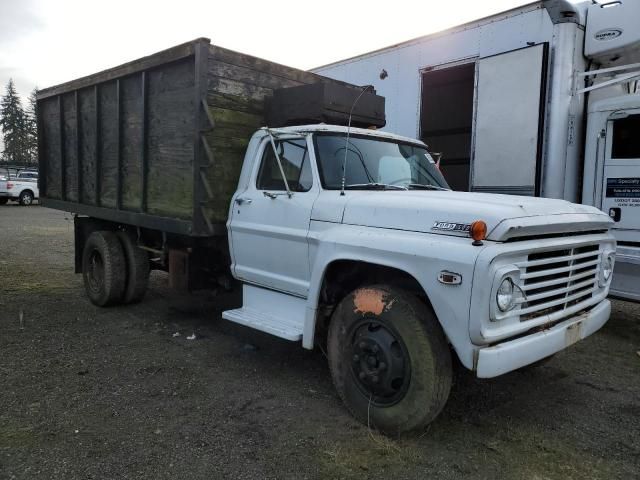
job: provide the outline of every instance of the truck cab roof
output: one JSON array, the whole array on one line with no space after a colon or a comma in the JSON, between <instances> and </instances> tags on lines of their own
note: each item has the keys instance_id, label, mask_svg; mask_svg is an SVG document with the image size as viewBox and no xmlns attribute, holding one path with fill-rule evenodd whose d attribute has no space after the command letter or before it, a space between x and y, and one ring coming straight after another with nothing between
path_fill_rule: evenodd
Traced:
<instances>
[{"instance_id":1,"label":"truck cab roof","mask_svg":"<svg viewBox=\"0 0 640 480\"><path fill-rule=\"evenodd\" d=\"M380 138L418 145L426 148L426 145L421 141L407 137L379 130L359 128L337 125L323 124L312 124L307 125L283 127L269 130L281 133L302 134L324 132L346 134L348 130L351 135L364 135L376 138ZM269 127L265 127L261 130L265 131Z\"/></svg>"}]
</instances>

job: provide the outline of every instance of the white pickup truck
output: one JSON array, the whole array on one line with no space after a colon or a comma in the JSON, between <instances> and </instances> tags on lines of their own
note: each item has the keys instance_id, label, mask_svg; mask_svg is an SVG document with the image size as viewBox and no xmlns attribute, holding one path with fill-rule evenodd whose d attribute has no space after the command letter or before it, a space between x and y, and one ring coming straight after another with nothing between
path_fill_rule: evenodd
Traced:
<instances>
[{"instance_id":1,"label":"white pickup truck","mask_svg":"<svg viewBox=\"0 0 640 480\"><path fill-rule=\"evenodd\" d=\"M39 198L38 180L38 176L37 172L26 172L18 172L15 177L7 176L0 177L0 204L5 204L10 200L18 201L21 205L26 206L30 205Z\"/></svg>"},{"instance_id":2,"label":"white pickup truck","mask_svg":"<svg viewBox=\"0 0 640 480\"><path fill-rule=\"evenodd\" d=\"M549 357L599 330L610 316L608 297L617 244L611 234L612 218L595 208L551 199L451 191L422 141L373 130L324 123L259 129L242 143L239 122L253 117L236 109L262 108L235 95L248 71L240 71L226 97L227 83L203 79L202 115L197 122L177 120L194 114L190 95L183 104L175 100L194 70L184 67L209 56L210 68L197 70L204 75L219 68L217 61L231 62L219 71L232 72L231 64L263 69L252 83L286 76L311 83L322 78L223 50L199 40L191 47L164 52L155 65L152 57L38 93L38 115L45 135L40 150L43 205L75 213L76 272L82 273L88 299L100 306L132 303L144 297L150 269L165 270L174 288L242 289L242 304L221 314L226 319L312 348L325 346L334 383L347 408L356 418L390 435L422 428L436 417L447 401L452 381L452 357L481 378L495 377ZM66 158L60 146L61 124L75 104L95 115L91 102L103 98L96 123L70 121L72 138L89 138ZM329 103L334 112L343 98L350 125L360 91L345 87ZM114 127L139 111L149 122L137 131ZM134 104L140 89L134 79L150 83L143 103ZM74 93L91 95L60 109ZM296 89L292 108L304 104L304 96ZM116 93L129 102L120 113ZM225 102L223 111L205 102Z\"/></svg>"}]
</instances>

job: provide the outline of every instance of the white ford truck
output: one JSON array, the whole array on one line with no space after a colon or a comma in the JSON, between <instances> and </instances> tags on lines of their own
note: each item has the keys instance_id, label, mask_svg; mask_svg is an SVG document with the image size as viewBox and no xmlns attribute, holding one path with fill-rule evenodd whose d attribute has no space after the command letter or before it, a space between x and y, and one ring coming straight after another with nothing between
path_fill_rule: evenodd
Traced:
<instances>
[{"instance_id":1,"label":"white ford truck","mask_svg":"<svg viewBox=\"0 0 640 480\"><path fill-rule=\"evenodd\" d=\"M423 142L352 125L379 121L379 97L361 89L229 51L199 40L130 64L39 92L38 108L42 131L40 180L44 205L75 212L76 271L83 274L87 296L98 306L137 302L144 296L150 269L167 270L170 283L177 288L242 289L242 305L222 313L225 319L302 344L307 349L326 344L331 374L341 398L353 416L390 435L422 428L436 417L447 401L452 380L452 356L479 377L495 377L546 358L599 330L610 316L610 302L606 299L614 265L616 243L610 232L612 220L596 208L549 199L451 191ZM239 122L248 120L249 83L276 77L299 81L300 85L273 91L270 108L282 116L291 98L290 120L345 119L346 125L314 124L260 128L239 146ZM83 108L98 119L73 124L84 130L76 138L89 139L74 152L61 150L64 116L84 115ZM234 72L233 66L245 69L222 84L206 76L213 71ZM135 116L143 122L132 133L116 126ZM166 185L179 192L167 203ZM316 106L304 107L300 96L314 100ZM178 121L183 114L196 116L190 123ZM194 88L204 101L192 102ZM188 91L190 101L180 102L183 90ZM272 116L266 114L254 121L267 122Z\"/></svg>"},{"instance_id":2,"label":"white ford truck","mask_svg":"<svg viewBox=\"0 0 640 480\"><path fill-rule=\"evenodd\" d=\"M7 173L6 175L0 175L0 205L6 204L8 200L18 201L21 205L26 206L32 205L34 201L38 199L39 193L37 182L38 176L37 172L25 170L26 171L20 171L13 176Z\"/></svg>"}]
</instances>

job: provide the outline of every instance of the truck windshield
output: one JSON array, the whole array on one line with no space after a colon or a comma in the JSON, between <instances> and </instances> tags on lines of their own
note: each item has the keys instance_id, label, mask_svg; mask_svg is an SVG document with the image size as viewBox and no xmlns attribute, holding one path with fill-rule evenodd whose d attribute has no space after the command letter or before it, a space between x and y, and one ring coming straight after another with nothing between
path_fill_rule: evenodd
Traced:
<instances>
[{"instance_id":1,"label":"truck windshield","mask_svg":"<svg viewBox=\"0 0 640 480\"><path fill-rule=\"evenodd\" d=\"M390 187L390 189L449 189L448 185L426 149L418 145L359 135L351 135L347 146L345 134L323 134L315 134L314 139L322 184L325 189L334 190L341 190L343 169L346 148L346 169L345 188L350 189L365 189Z\"/></svg>"}]
</instances>

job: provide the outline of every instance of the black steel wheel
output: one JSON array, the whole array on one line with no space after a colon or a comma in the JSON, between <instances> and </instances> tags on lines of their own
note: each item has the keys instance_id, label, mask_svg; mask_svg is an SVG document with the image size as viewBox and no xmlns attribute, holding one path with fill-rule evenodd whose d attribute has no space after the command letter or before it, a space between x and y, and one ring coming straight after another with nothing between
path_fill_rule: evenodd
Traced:
<instances>
[{"instance_id":1,"label":"black steel wheel","mask_svg":"<svg viewBox=\"0 0 640 480\"><path fill-rule=\"evenodd\" d=\"M328 335L328 353L330 370L337 390L348 410L360 421L389 435L394 435L423 428L436 418L446 403L452 382L451 354L442 330L434 314L425 304L412 294L390 286L377 285L357 289L342 300L333 314Z\"/></svg>"},{"instance_id":2,"label":"black steel wheel","mask_svg":"<svg viewBox=\"0 0 640 480\"><path fill-rule=\"evenodd\" d=\"M409 385L411 369L410 359L405 345L401 337L383 323L374 318L365 317L359 322L354 323L347 335L351 340L352 363L351 368L354 380L365 396L370 397L373 405L380 406L390 406L402 399Z\"/></svg>"},{"instance_id":3,"label":"black steel wheel","mask_svg":"<svg viewBox=\"0 0 640 480\"><path fill-rule=\"evenodd\" d=\"M114 233L109 231L96 231L89 236L84 246L82 264L84 285L86 293L92 303L102 307L120 303L122 299L125 285L126 274L124 253L120 242Z\"/></svg>"}]
</instances>

